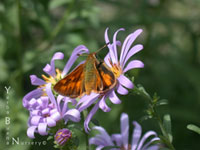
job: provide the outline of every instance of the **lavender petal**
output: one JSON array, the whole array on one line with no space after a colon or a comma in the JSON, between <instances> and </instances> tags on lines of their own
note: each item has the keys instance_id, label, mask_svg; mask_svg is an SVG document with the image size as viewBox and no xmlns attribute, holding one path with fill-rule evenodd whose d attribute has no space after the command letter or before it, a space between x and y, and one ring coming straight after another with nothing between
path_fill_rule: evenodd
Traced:
<instances>
[{"instance_id":1,"label":"lavender petal","mask_svg":"<svg viewBox=\"0 0 200 150\"><path fill-rule=\"evenodd\" d=\"M55 60L59 60L64 58L64 54L60 52L56 52L52 58L50 64L51 65L47 64L43 69L43 71L47 73L49 75L55 77L56 76L55 67Z\"/></svg>"},{"instance_id":2,"label":"lavender petal","mask_svg":"<svg viewBox=\"0 0 200 150\"><path fill-rule=\"evenodd\" d=\"M40 123L38 126L38 131L40 135L47 135L48 134L46 130L47 130L47 123Z\"/></svg>"},{"instance_id":3,"label":"lavender petal","mask_svg":"<svg viewBox=\"0 0 200 150\"><path fill-rule=\"evenodd\" d=\"M153 138L141 148L143 149L147 150L146 149L154 150L158 150L159 148L159 146L158 145L154 145L150 146L151 143L157 141L161 140L159 139L161 138L155 137ZM153 148L154 148L155 149L153 149Z\"/></svg>"},{"instance_id":4,"label":"lavender petal","mask_svg":"<svg viewBox=\"0 0 200 150\"><path fill-rule=\"evenodd\" d=\"M30 121L31 121L31 124L35 126L37 126L39 124L41 117L42 116L33 116Z\"/></svg>"},{"instance_id":5,"label":"lavender petal","mask_svg":"<svg viewBox=\"0 0 200 150\"><path fill-rule=\"evenodd\" d=\"M142 138L139 143L137 149L138 150L140 150L142 147L146 139L147 140L150 136L154 136L152 135L157 136L157 134L153 131L148 131Z\"/></svg>"},{"instance_id":6,"label":"lavender petal","mask_svg":"<svg viewBox=\"0 0 200 150\"><path fill-rule=\"evenodd\" d=\"M139 44L136 45L130 49L127 55L122 63L122 69L124 67L129 58L133 56L135 54L143 49L143 45Z\"/></svg>"},{"instance_id":7,"label":"lavender petal","mask_svg":"<svg viewBox=\"0 0 200 150\"><path fill-rule=\"evenodd\" d=\"M125 149L128 149L128 144L129 130L129 119L127 114L126 113L122 113L121 117L120 118L120 122L121 126L120 124L121 128L121 132L123 145Z\"/></svg>"},{"instance_id":8,"label":"lavender petal","mask_svg":"<svg viewBox=\"0 0 200 150\"><path fill-rule=\"evenodd\" d=\"M56 107L57 108L58 108L57 105L56 101L51 89L51 83L48 83L46 86L46 92L50 100Z\"/></svg>"},{"instance_id":9,"label":"lavender petal","mask_svg":"<svg viewBox=\"0 0 200 150\"><path fill-rule=\"evenodd\" d=\"M35 75L30 75L31 84L33 85L37 85L38 86L46 84L47 83L43 80L39 78Z\"/></svg>"},{"instance_id":10,"label":"lavender petal","mask_svg":"<svg viewBox=\"0 0 200 150\"><path fill-rule=\"evenodd\" d=\"M123 28L118 29L114 34L113 39L113 51L116 59L118 60L117 47L117 42L116 37L119 31L125 31L125 29ZM113 61L113 63L114 63L114 62Z\"/></svg>"},{"instance_id":11,"label":"lavender petal","mask_svg":"<svg viewBox=\"0 0 200 150\"><path fill-rule=\"evenodd\" d=\"M133 60L132 62L131 60L125 68L123 72L125 73L126 72L131 69L138 68L143 68L144 66L143 62L139 60Z\"/></svg>"},{"instance_id":12,"label":"lavender petal","mask_svg":"<svg viewBox=\"0 0 200 150\"><path fill-rule=\"evenodd\" d=\"M121 74L119 78L118 77L118 82L119 80L120 84L127 88L131 89L135 86L133 84L127 77L122 74Z\"/></svg>"},{"instance_id":13,"label":"lavender petal","mask_svg":"<svg viewBox=\"0 0 200 150\"><path fill-rule=\"evenodd\" d=\"M51 117L53 120L58 121L61 119L62 119L62 117L60 113L58 112L56 112L52 114Z\"/></svg>"},{"instance_id":14,"label":"lavender petal","mask_svg":"<svg viewBox=\"0 0 200 150\"><path fill-rule=\"evenodd\" d=\"M132 147L131 145L131 150L136 150L137 146L138 146L138 142L139 142L141 136L142 130L141 126L135 121L133 123L134 127L135 126L132 136L132 145L131 143Z\"/></svg>"},{"instance_id":15,"label":"lavender petal","mask_svg":"<svg viewBox=\"0 0 200 150\"><path fill-rule=\"evenodd\" d=\"M38 98L39 97L43 94L43 90L42 89L44 88L38 88L26 94L23 98L23 105L26 109L27 108L29 107L29 103L28 105L29 101L33 98Z\"/></svg>"},{"instance_id":16,"label":"lavender petal","mask_svg":"<svg viewBox=\"0 0 200 150\"><path fill-rule=\"evenodd\" d=\"M67 74L71 67L78 57L78 54L89 53L89 52L88 48L83 45L81 45L77 46L73 51L72 54L64 68L62 73L62 77L63 77Z\"/></svg>"},{"instance_id":17,"label":"lavender petal","mask_svg":"<svg viewBox=\"0 0 200 150\"><path fill-rule=\"evenodd\" d=\"M118 93L122 95L127 95L128 94L128 90L124 88L121 84L119 84L117 90Z\"/></svg>"},{"instance_id":18,"label":"lavender petal","mask_svg":"<svg viewBox=\"0 0 200 150\"><path fill-rule=\"evenodd\" d=\"M120 134L112 134L111 138L112 136L112 141L115 141L116 145L122 147L122 135Z\"/></svg>"},{"instance_id":19,"label":"lavender petal","mask_svg":"<svg viewBox=\"0 0 200 150\"><path fill-rule=\"evenodd\" d=\"M104 95L100 101L99 106L104 112L109 112L111 110L107 105L105 101L106 97Z\"/></svg>"},{"instance_id":20,"label":"lavender petal","mask_svg":"<svg viewBox=\"0 0 200 150\"><path fill-rule=\"evenodd\" d=\"M86 95L83 97L81 99L78 103L77 105L80 105L81 101L82 102L81 106L77 109L81 112L86 109L91 105L98 99L99 95L100 94L92 93L90 95Z\"/></svg>"},{"instance_id":21,"label":"lavender petal","mask_svg":"<svg viewBox=\"0 0 200 150\"><path fill-rule=\"evenodd\" d=\"M27 136L32 139L34 139L35 138L34 133L37 127L38 126L32 126L28 128L27 131Z\"/></svg>"},{"instance_id":22,"label":"lavender petal","mask_svg":"<svg viewBox=\"0 0 200 150\"><path fill-rule=\"evenodd\" d=\"M64 119L69 119L73 121L74 122L79 122L80 120L80 112L76 109L71 109L67 111L63 116Z\"/></svg>"},{"instance_id":23,"label":"lavender petal","mask_svg":"<svg viewBox=\"0 0 200 150\"><path fill-rule=\"evenodd\" d=\"M120 63L123 62L126 56L128 51L130 48L130 47L132 44L142 31L142 29L139 29L137 30L133 33L129 34L125 40L122 46L122 49L120 59Z\"/></svg>"},{"instance_id":24,"label":"lavender petal","mask_svg":"<svg viewBox=\"0 0 200 150\"><path fill-rule=\"evenodd\" d=\"M92 129L97 130L101 133L98 135L98 139L102 138L100 139L102 139L105 146L113 146L114 145L111 138L108 134L105 129L99 126L92 127L94 128Z\"/></svg>"},{"instance_id":25,"label":"lavender petal","mask_svg":"<svg viewBox=\"0 0 200 150\"><path fill-rule=\"evenodd\" d=\"M84 126L86 133L89 133L90 128L88 127L90 126L88 126L91 119L98 109L99 107L99 101L98 101L89 113L87 117L84 122Z\"/></svg>"},{"instance_id":26,"label":"lavender petal","mask_svg":"<svg viewBox=\"0 0 200 150\"><path fill-rule=\"evenodd\" d=\"M49 117L47 117L47 124L49 127L53 127L56 126L56 122L53 118Z\"/></svg>"},{"instance_id":27,"label":"lavender petal","mask_svg":"<svg viewBox=\"0 0 200 150\"><path fill-rule=\"evenodd\" d=\"M121 101L117 96L114 90L109 94L109 97L110 101L114 104L120 104L121 102Z\"/></svg>"}]
</instances>

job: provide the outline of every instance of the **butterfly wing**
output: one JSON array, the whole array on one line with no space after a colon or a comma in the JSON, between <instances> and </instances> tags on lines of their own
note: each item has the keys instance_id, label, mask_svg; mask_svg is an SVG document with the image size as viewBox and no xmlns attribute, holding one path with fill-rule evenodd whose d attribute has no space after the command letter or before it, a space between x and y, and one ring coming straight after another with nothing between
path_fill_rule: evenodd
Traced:
<instances>
[{"instance_id":1,"label":"butterfly wing","mask_svg":"<svg viewBox=\"0 0 200 150\"><path fill-rule=\"evenodd\" d=\"M110 69L105 63L106 62L100 62L98 66L97 67L97 68L99 72L99 74L101 78L101 80L103 84L103 88L102 92L106 92L107 90L111 89L116 85L117 81L113 73Z\"/></svg>"},{"instance_id":2,"label":"butterfly wing","mask_svg":"<svg viewBox=\"0 0 200 150\"><path fill-rule=\"evenodd\" d=\"M60 94L64 96L69 96L67 97L74 98L79 97L84 94L85 90L83 82L84 80L83 81L84 77L84 71L83 73L84 68L84 65L86 64L82 64L80 65L69 74L65 77L59 81L58 81L54 87L54 90Z\"/></svg>"}]
</instances>

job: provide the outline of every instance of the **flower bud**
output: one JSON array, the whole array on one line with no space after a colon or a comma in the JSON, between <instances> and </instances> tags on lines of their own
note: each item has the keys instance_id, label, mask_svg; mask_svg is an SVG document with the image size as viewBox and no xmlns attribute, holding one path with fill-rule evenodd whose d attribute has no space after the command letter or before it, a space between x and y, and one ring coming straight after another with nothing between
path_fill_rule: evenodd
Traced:
<instances>
[{"instance_id":1,"label":"flower bud","mask_svg":"<svg viewBox=\"0 0 200 150\"><path fill-rule=\"evenodd\" d=\"M54 138L58 145L59 144L61 146L63 146L68 140L69 142L69 140L72 136L72 134L70 130L65 128L63 129L61 129L57 131L55 136L54 137Z\"/></svg>"}]
</instances>

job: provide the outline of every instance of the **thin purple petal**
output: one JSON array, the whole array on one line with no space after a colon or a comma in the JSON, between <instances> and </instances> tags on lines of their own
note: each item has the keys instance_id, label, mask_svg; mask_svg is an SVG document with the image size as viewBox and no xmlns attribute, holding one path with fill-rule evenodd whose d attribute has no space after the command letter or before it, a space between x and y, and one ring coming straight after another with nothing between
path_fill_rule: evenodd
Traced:
<instances>
[{"instance_id":1,"label":"thin purple petal","mask_svg":"<svg viewBox=\"0 0 200 150\"><path fill-rule=\"evenodd\" d=\"M99 106L104 112L109 112L111 110L107 105L105 101L106 97L104 95L100 101Z\"/></svg>"},{"instance_id":2,"label":"thin purple petal","mask_svg":"<svg viewBox=\"0 0 200 150\"><path fill-rule=\"evenodd\" d=\"M147 149L158 150L159 147L157 143L157 145L153 145L151 146L149 145L153 143L151 142L158 141L161 139L157 137L155 137L153 138L141 148L146 150ZM153 148L155 149L152 149Z\"/></svg>"},{"instance_id":3,"label":"thin purple petal","mask_svg":"<svg viewBox=\"0 0 200 150\"><path fill-rule=\"evenodd\" d=\"M135 121L133 123L134 127L135 126L132 136L132 145L131 143L132 147L131 145L131 150L136 150L137 146L138 146L138 142L139 142L141 136L142 130L141 126Z\"/></svg>"},{"instance_id":4,"label":"thin purple petal","mask_svg":"<svg viewBox=\"0 0 200 150\"><path fill-rule=\"evenodd\" d=\"M47 73L49 75L55 77L56 76L55 67L55 60L63 59L64 58L64 54L60 52L56 52L52 58L50 64L51 65L47 64L43 69L43 71Z\"/></svg>"},{"instance_id":5,"label":"thin purple petal","mask_svg":"<svg viewBox=\"0 0 200 150\"><path fill-rule=\"evenodd\" d=\"M148 131L142 138L139 143L137 149L138 150L140 150L142 147L146 139L147 140L150 136L154 136L152 135L157 136L157 134L153 131Z\"/></svg>"},{"instance_id":6,"label":"thin purple petal","mask_svg":"<svg viewBox=\"0 0 200 150\"><path fill-rule=\"evenodd\" d=\"M154 146L151 146L144 150L159 150L161 148L157 145L152 145Z\"/></svg>"},{"instance_id":7,"label":"thin purple petal","mask_svg":"<svg viewBox=\"0 0 200 150\"><path fill-rule=\"evenodd\" d=\"M46 84L47 83L43 80L39 78L35 75L30 75L31 84L33 85L37 85L38 86Z\"/></svg>"},{"instance_id":8,"label":"thin purple petal","mask_svg":"<svg viewBox=\"0 0 200 150\"><path fill-rule=\"evenodd\" d=\"M30 138L34 139L35 138L34 133L37 127L38 126L32 126L28 128L27 131L27 136Z\"/></svg>"},{"instance_id":9,"label":"thin purple petal","mask_svg":"<svg viewBox=\"0 0 200 150\"><path fill-rule=\"evenodd\" d=\"M69 71L71 67L78 57L79 57L78 54L89 53L89 52L88 48L83 45L81 45L77 46L73 51L72 54L64 68L62 73L62 77L64 77Z\"/></svg>"},{"instance_id":10,"label":"thin purple petal","mask_svg":"<svg viewBox=\"0 0 200 150\"><path fill-rule=\"evenodd\" d=\"M128 144L129 130L129 119L127 114L126 113L122 113L121 117L120 118L121 128L121 132L123 145L125 149L128 149Z\"/></svg>"},{"instance_id":11,"label":"thin purple petal","mask_svg":"<svg viewBox=\"0 0 200 150\"><path fill-rule=\"evenodd\" d=\"M56 122L53 118L49 117L47 117L47 124L49 127L53 127L56 126Z\"/></svg>"},{"instance_id":12,"label":"thin purple petal","mask_svg":"<svg viewBox=\"0 0 200 150\"><path fill-rule=\"evenodd\" d=\"M51 117L53 120L58 121L61 119L62 119L62 117L60 113L58 112L56 112L52 114Z\"/></svg>"},{"instance_id":13,"label":"thin purple petal","mask_svg":"<svg viewBox=\"0 0 200 150\"><path fill-rule=\"evenodd\" d=\"M118 77L118 82L119 80L120 84L127 88L131 89L135 86L133 84L127 77L122 74L121 74L119 78Z\"/></svg>"},{"instance_id":14,"label":"thin purple petal","mask_svg":"<svg viewBox=\"0 0 200 150\"><path fill-rule=\"evenodd\" d=\"M89 133L89 129L90 130L89 126L88 126L91 119L98 109L99 107L99 102L97 102L88 115L84 122L84 126L86 133Z\"/></svg>"},{"instance_id":15,"label":"thin purple petal","mask_svg":"<svg viewBox=\"0 0 200 150\"><path fill-rule=\"evenodd\" d=\"M113 37L113 51L116 59L118 60L117 47L117 42L116 37L119 31L125 31L125 29L123 28L119 28L121 29L118 29L115 33ZM114 62L113 61L113 63L114 63Z\"/></svg>"},{"instance_id":16,"label":"thin purple petal","mask_svg":"<svg viewBox=\"0 0 200 150\"><path fill-rule=\"evenodd\" d=\"M98 99L99 95L100 94L92 93L89 95L85 95L84 98L83 96L79 102L80 102L79 104L78 102L78 106L80 103L82 102L81 106L77 109L81 112L86 109L91 105Z\"/></svg>"},{"instance_id":17,"label":"thin purple petal","mask_svg":"<svg viewBox=\"0 0 200 150\"><path fill-rule=\"evenodd\" d=\"M28 104L31 99L34 98L39 98L41 95L42 97L43 91L42 89L44 88L38 88L26 94L23 98L23 105L26 109L27 108L30 106Z\"/></svg>"},{"instance_id":18,"label":"thin purple petal","mask_svg":"<svg viewBox=\"0 0 200 150\"><path fill-rule=\"evenodd\" d=\"M104 142L102 144L105 146L113 146L114 145L111 138L108 134L105 129L99 126L92 127L94 128L92 129L97 130L101 133L97 135L98 139L100 139ZM96 144L98 144L97 142Z\"/></svg>"},{"instance_id":19,"label":"thin purple petal","mask_svg":"<svg viewBox=\"0 0 200 150\"><path fill-rule=\"evenodd\" d=\"M133 60L132 62L131 60L125 68L123 72L125 73L126 72L131 69L138 68L143 68L144 67L144 63L142 61L138 60Z\"/></svg>"},{"instance_id":20,"label":"thin purple petal","mask_svg":"<svg viewBox=\"0 0 200 150\"><path fill-rule=\"evenodd\" d=\"M112 134L112 142L113 140L116 144L118 146L122 147L122 135L120 134Z\"/></svg>"},{"instance_id":21,"label":"thin purple petal","mask_svg":"<svg viewBox=\"0 0 200 150\"><path fill-rule=\"evenodd\" d=\"M74 122L79 122L80 120L80 112L76 109L71 109L67 111L63 116L64 119L69 119L73 121Z\"/></svg>"},{"instance_id":22,"label":"thin purple petal","mask_svg":"<svg viewBox=\"0 0 200 150\"><path fill-rule=\"evenodd\" d=\"M114 104L120 104L121 102L121 101L117 96L114 90L109 94L109 97L110 101Z\"/></svg>"},{"instance_id":23,"label":"thin purple petal","mask_svg":"<svg viewBox=\"0 0 200 150\"><path fill-rule=\"evenodd\" d=\"M122 63L122 69L124 67L129 58L133 56L135 54L143 49L143 45L139 44L136 45L130 49L127 55Z\"/></svg>"},{"instance_id":24,"label":"thin purple petal","mask_svg":"<svg viewBox=\"0 0 200 150\"><path fill-rule=\"evenodd\" d=\"M128 35L123 44L122 47L120 59L120 63L122 63L124 60L128 52L128 51L130 48L135 39L137 38L142 31L142 29L139 29L137 30L133 33L129 35Z\"/></svg>"},{"instance_id":25,"label":"thin purple petal","mask_svg":"<svg viewBox=\"0 0 200 150\"><path fill-rule=\"evenodd\" d=\"M47 123L40 123L38 126L38 131L40 135L47 135L48 134L47 131Z\"/></svg>"},{"instance_id":26,"label":"thin purple petal","mask_svg":"<svg viewBox=\"0 0 200 150\"><path fill-rule=\"evenodd\" d=\"M121 84L119 84L117 90L118 93L122 95L127 95L128 94L128 90L124 88Z\"/></svg>"},{"instance_id":27,"label":"thin purple petal","mask_svg":"<svg viewBox=\"0 0 200 150\"><path fill-rule=\"evenodd\" d=\"M31 124L35 126L37 126L39 124L41 117L42 116L33 116L30 121L31 121Z\"/></svg>"},{"instance_id":28,"label":"thin purple petal","mask_svg":"<svg viewBox=\"0 0 200 150\"><path fill-rule=\"evenodd\" d=\"M54 96L51 89L51 83L48 83L46 86L46 92L50 100L56 107L57 109L57 104Z\"/></svg>"},{"instance_id":29,"label":"thin purple petal","mask_svg":"<svg viewBox=\"0 0 200 150\"><path fill-rule=\"evenodd\" d=\"M111 44L109 39L108 36L108 27L105 32L105 39L106 43L110 43L108 44L110 59L111 59L113 63L117 63L118 58L116 58L114 51L113 47L114 49L113 44Z\"/></svg>"}]
</instances>

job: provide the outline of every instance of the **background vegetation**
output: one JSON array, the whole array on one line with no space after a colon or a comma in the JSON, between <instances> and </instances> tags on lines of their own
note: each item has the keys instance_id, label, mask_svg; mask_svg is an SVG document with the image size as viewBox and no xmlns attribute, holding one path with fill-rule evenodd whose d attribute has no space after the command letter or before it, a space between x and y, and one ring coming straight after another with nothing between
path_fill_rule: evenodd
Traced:
<instances>
[{"instance_id":1,"label":"background vegetation","mask_svg":"<svg viewBox=\"0 0 200 150\"><path fill-rule=\"evenodd\" d=\"M167 113L171 114L172 124L173 143L176 149L181 150L199 150L200 135L187 129L186 126L191 123L200 126L199 107L200 109L200 37L200 0L194 0L101 0L97 1L87 0L1 0L0 3L0 108L0 148L14 150L36 150L43 147L25 145L5 145L6 129L5 121L7 100L6 96L9 100L9 110L11 119L10 130L10 137L20 137L20 141L30 141L26 135L28 112L22 106L22 99L25 94L35 88L30 82L29 75L34 74L41 76L43 67L48 63L53 55L57 51L62 51L65 55L64 61L57 61L56 64L60 69L64 66L74 48L81 44L86 45L91 51L95 51L104 44L104 32L107 26L110 28L109 32L110 38L116 30L121 27L125 28L126 32L121 32L118 37L123 40L126 35L139 28L144 30L142 34L136 42L144 44L144 50L135 56L140 59L146 64L144 69L130 71L128 75L135 77L135 84L141 83L152 96L155 92L161 97L169 100L169 104L159 108L159 112L161 116ZM140 96L127 95L122 97L123 101L121 105L112 105L112 111L108 113L98 111L94 118L98 118L100 125L106 128L109 133L119 132L120 127L119 123L121 111L129 114L130 120L136 120L142 125L143 131L154 130L161 134L161 132L154 119L143 120L147 106L147 101ZM80 150L84 150L84 135L80 135L81 137ZM8 98L4 86L11 86L11 91ZM44 149L53 149L52 145L49 141ZM33 141L38 141L45 140L46 137L38 137ZM107 52L106 50L101 52L99 57L103 58ZM76 64L81 60L79 59Z\"/></svg>"}]
</instances>

